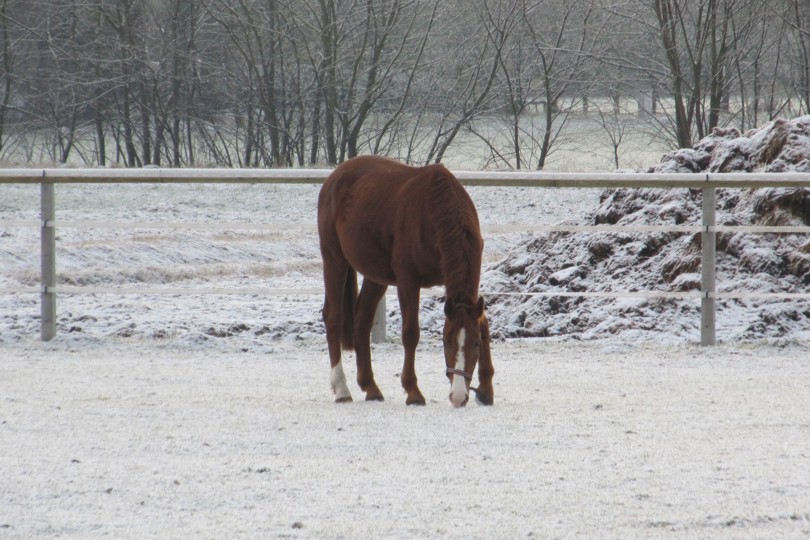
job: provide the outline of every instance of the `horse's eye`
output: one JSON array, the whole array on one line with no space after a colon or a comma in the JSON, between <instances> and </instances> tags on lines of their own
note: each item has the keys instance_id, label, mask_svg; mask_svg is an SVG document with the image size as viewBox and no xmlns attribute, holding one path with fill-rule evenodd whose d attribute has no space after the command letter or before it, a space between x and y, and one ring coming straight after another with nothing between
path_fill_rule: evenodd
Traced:
<instances>
[{"instance_id":1,"label":"horse's eye","mask_svg":"<svg viewBox=\"0 0 810 540\"><path fill-rule=\"evenodd\" d=\"M479 349L480 347L480 340L476 340L473 345L475 349Z\"/></svg>"}]
</instances>

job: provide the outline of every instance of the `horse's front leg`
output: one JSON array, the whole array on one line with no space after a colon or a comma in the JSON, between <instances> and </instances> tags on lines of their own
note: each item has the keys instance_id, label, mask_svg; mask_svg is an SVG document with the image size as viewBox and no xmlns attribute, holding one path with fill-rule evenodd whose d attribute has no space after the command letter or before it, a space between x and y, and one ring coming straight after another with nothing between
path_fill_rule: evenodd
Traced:
<instances>
[{"instance_id":1,"label":"horse's front leg","mask_svg":"<svg viewBox=\"0 0 810 540\"><path fill-rule=\"evenodd\" d=\"M476 401L483 405L493 405L494 401L494 392L492 380L494 373L494 369L491 356L491 348L490 350L491 339L488 320L484 318L481 323L481 347L478 367L479 375L479 386L476 395Z\"/></svg>"},{"instance_id":2,"label":"horse's front leg","mask_svg":"<svg viewBox=\"0 0 810 540\"><path fill-rule=\"evenodd\" d=\"M425 399L418 387L415 369L415 354L420 335L419 320L419 288L404 286L400 284L398 288L398 294L402 318L402 341L405 353L401 381L407 395L406 400L406 405L426 405Z\"/></svg>"}]
</instances>

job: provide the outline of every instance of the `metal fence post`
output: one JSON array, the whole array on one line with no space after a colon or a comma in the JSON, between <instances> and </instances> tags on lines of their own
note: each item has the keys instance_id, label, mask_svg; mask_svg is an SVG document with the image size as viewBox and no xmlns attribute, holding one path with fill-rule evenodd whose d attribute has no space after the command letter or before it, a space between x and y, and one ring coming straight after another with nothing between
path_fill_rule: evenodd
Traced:
<instances>
[{"instance_id":1,"label":"metal fence post","mask_svg":"<svg viewBox=\"0 0 810 540\"><path fill-rule=\"evenodd\" d=\"M714 294L716 290L716 232L709 229L716 225L716 192L714 187L707 187L702 190L703 194L702 213L702 227L701 240L702 248L701 273L701 346L710 346L716 344L716 321L715 317L716 309Z\"/></svg>"},{"instance_id":2,"label":"metal fence post","mask_svg":"<svg viewBox=\"0 0 810 540\"><path fill-rule=\"evenodd\" d=\"M55 291L56 279L55 222L55 207L54 184L50 182L41 182L41 319L41 341L50 341L56 334L56 296Z\"/></svg>"},{"instance_id":3,"label":"metal fence post","mask_svg":"<svg viewBox=\"0 0 810 540\"><path fill-rule=\"evenodd\" d=\"M386 299L384 295L379 302L376 310L371 333L371 339L373 343L382 343L386 341Z\"/></svg>"}]
</instances>

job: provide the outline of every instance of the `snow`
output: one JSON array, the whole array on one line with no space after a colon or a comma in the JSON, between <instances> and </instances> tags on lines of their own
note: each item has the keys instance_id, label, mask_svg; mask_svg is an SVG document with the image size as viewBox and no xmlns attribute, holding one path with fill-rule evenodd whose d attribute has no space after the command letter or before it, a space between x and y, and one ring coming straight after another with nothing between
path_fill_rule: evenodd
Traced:
<instances>
[{"instance_id":1,"label":"snow","mask_svg":"<svg viewBox=\"0 0 810 540\"><path fill-rule=\"evenodd\" d=\"M327 352L322 338L275 342L271 350L242 352L241 338L227 339L222 347L197 349L176 342L137 338L110 338L98 343L24 341L4 346L0 372L0 471L0 537L90 537L455 538L576 537L629 538L797 538L810 534L810 425L809 362L806 347L657 345L620 341L569 342L523 339L496 342L495 406L450 407L438 340L422 340L416 365L428 405L407 408L398 380L402 354L398 344L374 346L376 376L387 402L335 405L329 392ZM354 379L354 362L345 362L349 379Z\"/></svg>"},{"instance_id":2,"label":"snow","mask_svg":"<svg viewBox=\"0 0 810 540\"><path fill-rule=\"evenodd\" d=\"M719 347L698 349L698 302L645 298L589 299L508 296L487 298L494 339L495 406L452 409L440 350L441 302L423 296L417 370L427 407L406 408L400 384L399 316L395 296L387 302L389 342L374 347L376 377L387 401L335 405L320 314L322 295L248 295L62 294L58 300L58 338L39 343L39 297L36 293L0 296L0 537L185 537L394 538L611 537L634 538L797 537L810 535L810 423L808 302L753 299L721 301L717 320ZM320 259L314 227L317 186L181 185L57 186L57 221L241 223L227 230L151 228L57 228L59 284L135 288L321 288ZM692 290L699 287L693 234L486 234L482 290L522 293L529 291ZM689 192L470 188L483 225L534 223L691 224L699 218L699 195ZM719 289L766 292L802 291L810 278L810 259L804 237L720 235ZM753 165L752 156L769 155L772 167L805 167L808 118L765 126L785 134L719 132L694 147L669 154L659 166L703 170L717 160ZM718 224L806 224L810 201L804 190L734 191L718 192ZM37 227L0 226L0 287L37 287L39 266ZM0 186L0 220L38 220L38 189L34 186ZM344 360L349 389L359 399L353 357ZM764 153L764 143L778 139L792 142ZM293 227L274 230L249 227L266 222Z\"/></svg>"}]
</instances>

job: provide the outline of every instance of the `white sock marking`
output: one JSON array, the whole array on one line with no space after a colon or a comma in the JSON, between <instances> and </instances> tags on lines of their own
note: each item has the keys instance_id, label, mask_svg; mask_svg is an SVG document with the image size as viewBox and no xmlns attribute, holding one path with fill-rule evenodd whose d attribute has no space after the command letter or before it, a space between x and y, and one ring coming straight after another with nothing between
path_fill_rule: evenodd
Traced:
<instances>
[{"instance_id":1,"label":"white sock marking","mask_svg":"<svg viewBox=\"0 0 810 540\"><path fill-rule=\"evenodd\" d=\"M351 394L347 385L346 378L341 361L336 366L331 369L330 380L332 390L336 397L336 400L351 399Z\"/></svg>"}]
</instances>

